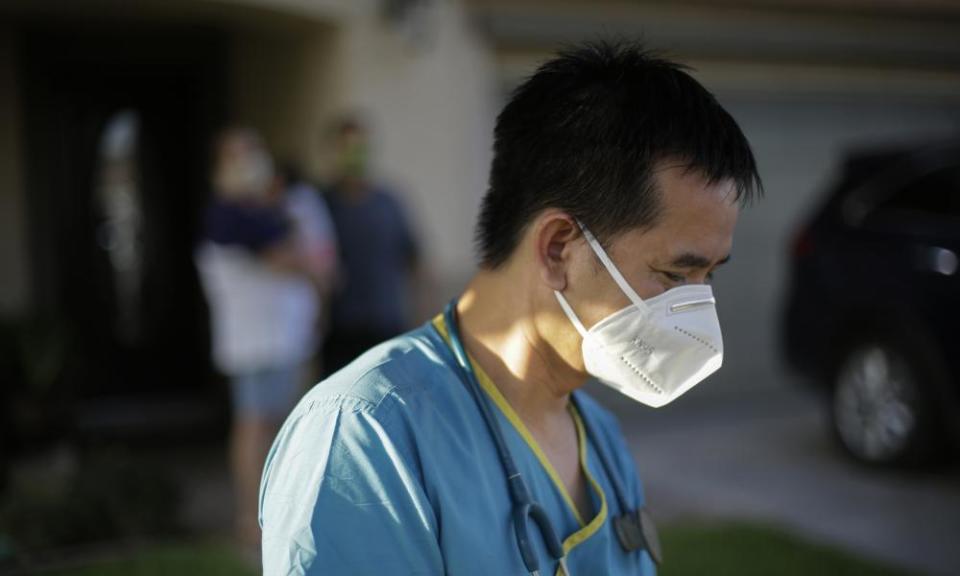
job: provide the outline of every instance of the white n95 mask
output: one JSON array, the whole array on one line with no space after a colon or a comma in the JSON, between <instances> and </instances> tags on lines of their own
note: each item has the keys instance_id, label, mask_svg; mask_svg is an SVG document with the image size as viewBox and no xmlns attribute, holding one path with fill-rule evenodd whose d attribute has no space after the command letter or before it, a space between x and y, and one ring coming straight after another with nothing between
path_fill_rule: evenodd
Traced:
<instances>
[{"instance_id":1,"label":"white n95 mask","mask_svg":"<svg viewBox=\"0 0 960 576\"><path fill-rule=\"evenodd\" d=\"M562 294L554 292L565 314L583 338L582 351L586 371L598 380L637 401L655 408L665 406L721 367L723 354L722 337L713 294L710 285L688 285L676 287L644 302L629 285L593 235L581 225L585 238L611 276L630 300L631 304L603 319L588 330L584 326Z\"/></svg>"}]
</instances>

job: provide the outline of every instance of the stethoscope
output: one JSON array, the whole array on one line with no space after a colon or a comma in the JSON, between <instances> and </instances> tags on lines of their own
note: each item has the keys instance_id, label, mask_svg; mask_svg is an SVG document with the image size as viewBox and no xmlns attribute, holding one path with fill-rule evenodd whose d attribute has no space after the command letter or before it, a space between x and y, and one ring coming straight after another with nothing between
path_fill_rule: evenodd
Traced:
<instances>
[{"instance_id":1,"label":"stethoscope","mask_svg":"<svg viewBox=\"0 0 960 576\"><path fill-rule=\"evenodd\" d=\"M564 576L570 576L562 544L548 517L544 508L535 501L513 459L491 406L481 388L460 337L456 305L456 298L445 307L444 318L452 350L459 366L464 375L464 383L474 398L494 442L508 483L508 488L513 505L512 516L518 548L527 571L533 576L539 576L539 560L530 538L530 523L535 524L551 557L561 566ZM628 511L613 519L614 528L622 548L628 553L645 548L658 565L661 561L662 555L658 537L651 517L643 507L636 510L629 510L620 481L603 446L594 435L587 419L583 417L583 425L614 491L620 510ZM575 408L583 416L576 396L571 395Z\"/></svg>"}]
</instances>

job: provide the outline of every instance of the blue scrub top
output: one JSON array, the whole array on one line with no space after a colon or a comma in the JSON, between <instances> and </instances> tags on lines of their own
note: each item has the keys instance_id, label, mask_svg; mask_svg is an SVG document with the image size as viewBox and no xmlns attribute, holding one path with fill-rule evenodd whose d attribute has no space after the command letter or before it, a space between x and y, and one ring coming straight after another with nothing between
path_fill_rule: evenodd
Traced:
<instances>
[{"instance_id":1,"label":"blue scrub top","mask_svg":"<svg viewBox=\"0 0 960 576\"><path fill-rule=\"evenodd\" d=\"M476 576L526 574L511 521L512 504L497 451L477 404L459 376L459 368L447 342L442 316L420 328L375 347L342 370L312 388L288 417L268 455L260 490L260 521L263 531L263 566L265 575L309 574L350 575L398 574ZM623 513L593 444L584 433L583 419L610 455L632 510L643 505L643 493L635 466L614 417L581 391L576 392L582 413L573 412L580 440L580 457L588 483L593 512L591 517L581 519L560 479L517 415L478 365L473 364L482 386L498 408L494 410L511 452L535 499L544 507L563 542L571 575L655 575L655 567L646 551L623 552L610 520ZM538 532L532 529L532 538L539 553L542 574L556 574L558 567L546 552Z\"/></svg>"}]
</instances>

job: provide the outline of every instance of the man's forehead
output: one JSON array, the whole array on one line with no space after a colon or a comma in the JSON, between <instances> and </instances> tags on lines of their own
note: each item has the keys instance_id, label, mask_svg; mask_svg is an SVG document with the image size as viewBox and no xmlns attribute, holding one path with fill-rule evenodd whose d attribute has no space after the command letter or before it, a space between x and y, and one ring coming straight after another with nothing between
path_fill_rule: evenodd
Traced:
<instances>
[{"instance_id":1,"label":"man's forehead","mask_svg":"<svg viewBox=\"0 0 960 576\"><path fill-rule=\"evenodd\" d=\"M726 263L730 259L733 243L733 222L727 217L719 216L710 218L689 220L677 223L660 222L650 227L632 229L618 235L613 240L613 250L626 259L638 259L664 266L679 268L706 268Z\"/></svg>"},{"instance_id":2,"label":"man's forehead","mask_svg":"<svg viewBox=\"0 0 960 576\"><path fill-rule=\"evenodd\" d=\"M692 266L702 264L706 261L712 263L724 263L729 260L733 242L732 228L718 227L709 233L704 230L697 230L690 228L686 230L659 226L637 228L618 234L612 239L611 248L627 257L635 257L645 253L654 256L659 261Z\"/></svg>"},{"instance_id":3,"label":"man's forehead","mask_svg":"<svg viewBox=\"0 0 960 576\"><path fill-rule=\"evenodd\" d=\"M648 259L661 265L676 268L708 268L726 263L730 260L733 246L732 231L729 235L719 231L712 234L685 235L681 234L663 234L653 242L647 243L647 248L650 252Z\"/></svg>"}]
</instances>

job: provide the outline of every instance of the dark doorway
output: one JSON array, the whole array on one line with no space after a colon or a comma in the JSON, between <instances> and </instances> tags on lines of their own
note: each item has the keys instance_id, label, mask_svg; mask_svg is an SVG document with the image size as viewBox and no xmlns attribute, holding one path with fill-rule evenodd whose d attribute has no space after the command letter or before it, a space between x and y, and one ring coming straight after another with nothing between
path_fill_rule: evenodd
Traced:
<instances>
[{"instance_id":1,"label":"dark doorway","mask_svg":"<svg viewBox=\"0 0 960 576\"><path fill-rule=\"evenodd\" d=\"M178 428L226 410L210 367L206 310L193 266L192 253L198 222L207 194L208 142L225 115L226 42L223 33L205 27L118 24L27 28L20 48L33 278L36 307L44 323L55 326L63 343L60 412L76 431L140 425Z\"/></svg>"}]
</instances>

